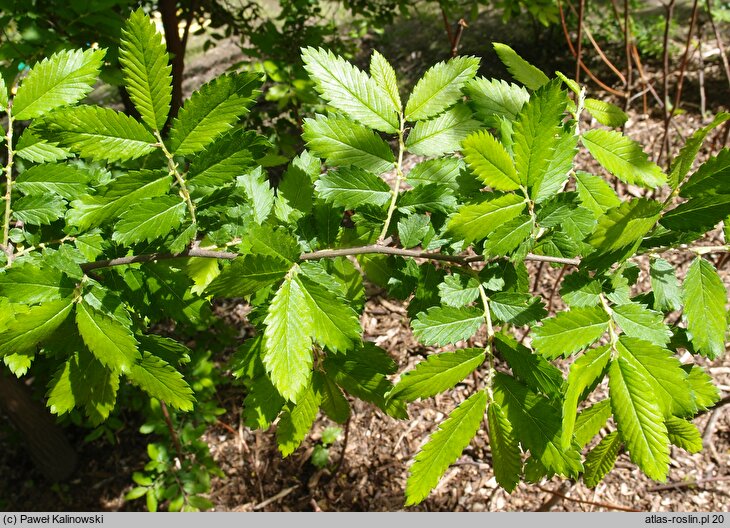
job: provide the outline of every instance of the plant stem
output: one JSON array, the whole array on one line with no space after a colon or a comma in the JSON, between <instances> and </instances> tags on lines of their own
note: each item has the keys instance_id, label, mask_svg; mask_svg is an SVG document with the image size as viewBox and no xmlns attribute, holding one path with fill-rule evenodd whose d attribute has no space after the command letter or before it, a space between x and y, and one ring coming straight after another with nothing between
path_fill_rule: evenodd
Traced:
<instances>
[{"instance_id":1,"label":"plant stem","mask_svg":"<svg viewBox=\"0 0 730 528\"><path fill-rule=\"evenodd\" d=\"M389 207L383 229L377 243L382 244L383 240L386 238L395 209L397 200L399 195L400 187L403 178L402 165L403 158L405 147L404 143L405 121L403 113L400 113L400 128L398 132L399 152L396 167L396 178Z\"/></svg>"},{"instance_id":2,"label":"plant stem","mask_svg":"<svg viewBox=\"0 0 730 528\"><path fill-rule=\"evenodd\" d=\"M13 129L12 102L9 102L7 110L8 122L8 128L6 134L6 140L8 156L6 165L4 169L6 180L5 208L3 228L2 249L6 252L8 259L8 264L12 262L13 250L9 245L10 220L12 209L11 197L13 184L12 173L14 151L12 143L13 139Z\"/></svg>"},{"instance_id":3,"label":"plant stem","mask_svg":"<svg viewBox=\"0 0 730 528\"><path fill-rule=\"evenodd\" d=\"M192 223L197 224L195 207L191 199L191 197L184 178L179 172L177 163L175 161L173 156L166 147L160 133L155 130L155 135L158 141L158 145L162 150L168 162L168 168L169 174L174 176L177 182L180 186L181 193L186 202L191 215Z\"/></svg>"},{"instance_id":4,"label":"plant stem","mask_svg":"<svg viewBox=\"0 0 730 528\"><path fill-rule=\"evenodd\" d=\"M487 394L490 401L493 401L493 396L492 387L495 370L494 367L494 356L492 348L493 347L494 333L489 304L489 299L483 286L480 281L479 288L479 292L484 310L484 317L487 328L487 342L485 348L485 352L488 364L488 369L486 379L486 384Z\"/></svg>"}]
</instances>

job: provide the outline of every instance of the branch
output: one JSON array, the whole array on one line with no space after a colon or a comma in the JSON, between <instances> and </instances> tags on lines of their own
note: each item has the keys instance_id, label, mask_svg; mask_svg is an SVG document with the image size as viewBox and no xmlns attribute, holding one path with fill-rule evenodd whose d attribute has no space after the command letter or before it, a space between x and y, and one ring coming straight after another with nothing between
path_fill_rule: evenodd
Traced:
<instances>
[{"instance_id":1,"label":"branch","mask_svg":"<svg viewBox=\"0 0 730 528\"><path fill-rule=\"evenodd\" d=\"M640 512L641 510L623 506L616 504L596 502L574 498L553 490L537 485L537 488L544 492L549 493L566 500L582 504L585 504L602 508L630 512Z\"/></svg>"}]
</instances>

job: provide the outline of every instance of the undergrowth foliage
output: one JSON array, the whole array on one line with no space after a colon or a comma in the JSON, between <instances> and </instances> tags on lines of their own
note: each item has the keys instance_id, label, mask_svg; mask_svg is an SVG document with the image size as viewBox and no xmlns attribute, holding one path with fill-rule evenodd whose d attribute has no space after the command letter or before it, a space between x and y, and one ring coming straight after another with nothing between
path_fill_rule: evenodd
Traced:
<instances>
[{"instance_id":1,"label":"undergrowth foliage","mask_svg":"<svg viewBox=\"0 0 730 528\"><path fill-rule=\"evenodd\" d=\"M364 399L396 419L408 418L408 403L446 391L473 375L474 389L437 428L412 462L405 494L408 506L422 502L486 421L495 477L506 490L556 474L594 486L608 473L622 450L652 479L666 479L671 443L694 453L703 445L691 417L715 404L719 395L706 371L688 357L718 358L725 350L727 292L714 267L703 254L728 251L728 247L690 246L730 215L730 198L723 180L730 168L727 148L693 171L693 163L707 133L730 117L725 113L691 136L666 175L638 144L617 130L628 117L613 105L586 97L585 90L560 74L552 80L500 43L494 48L518 84L477 77L479 59L463 56L432 66L403 100L394 69L379 52L372 55L369 74L323 49L302 49L304 64L330 111L303 120L305 150L293 160L275 191L258 163L267 141L237 124L256 99L262 79L251 73L228 73L203 86L186 101L166 133L172 86L167 52L151 21L139 10L124 27L120 55L125 84L142 120L102 107L78 104L91 90L104 59L104 50L62 51L35 65L11 90L0 85L0 104L7 115L4 215L0 283L0 356L18 377L35 368L53 369L46 393L49 410L60 415L79 409L96 425L109 417L123 381L138 387L152 399L154 413L204 408L183 375L192 352L179 342L150 332L165 317L201 331L209 324L211 298L243 298L253 307L248 318L257 330L235 353L230 369L246 386L243 414L247 427L266 429L276 422L276 440L284 457L296 451L320 412L339 424L350 419L350 398ZM392 297L407 300L413 334L424 346L443 347L392 383L398 367L385 350L363 339L360 318L366 299L363 279L381 286ZM130 498L146 496L151 510L163 499L170 509L210 507L199 495L208 488L179 482L183 469L163 447L152 444L147 472L173 475L162 483L142 473ZM550 317L543 298L532 295L526 260L569 268L558 293L567 308ZM600 176L574 170L574 159L583 148L607 171ZM621 201L604 176L654 192ZM679 281L667 253L696 252L684 281ZM608 398L588 406L581 404L607 378ZM652 289L640 290L640 263L647 263ZM608 128L581 129L585 111ZM406 152L424 157L409 172L403 172ZM552 360L570 358L567 380ZM18 121L29 121L19 138L13 136Z\"/></svg>"}]
</instances>

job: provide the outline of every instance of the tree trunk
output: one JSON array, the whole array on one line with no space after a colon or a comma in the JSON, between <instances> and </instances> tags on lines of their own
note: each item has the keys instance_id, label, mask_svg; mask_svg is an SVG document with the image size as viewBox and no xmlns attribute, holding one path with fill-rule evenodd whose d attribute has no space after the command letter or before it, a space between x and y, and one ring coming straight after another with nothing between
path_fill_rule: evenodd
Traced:
<instances>
[{"instance_id":1,"label":"tree trunk","mask_svg":"<svg viewBox=\"0 0 730 528\"><path fill-rule=\"evenodd\" d=\"M62 481L68 479L76 468L78 458L76 453L47 409L39 402L33 398L28 387L12 375L8 375L0 370L0 409L7 415L11 422L23 436L25 443L25 447L37 468L51 481Z\"/></svg>"},{"instance_id":2,"label":"tree trunk","mask_svg":"<svg viewBox=\"0 0 730 528\"><path fill-rule=\"evenodd\" d=\"M185 46L179 32L179 19L177 13L177 0L159 0L158 6L161 16L167 48L171 56L172 74L172 94L171 111L168 120L168 125L175 116L182 105L183 98L182 85L185 65L184 61L185 57Z\"/></svg>"}]
</instances>

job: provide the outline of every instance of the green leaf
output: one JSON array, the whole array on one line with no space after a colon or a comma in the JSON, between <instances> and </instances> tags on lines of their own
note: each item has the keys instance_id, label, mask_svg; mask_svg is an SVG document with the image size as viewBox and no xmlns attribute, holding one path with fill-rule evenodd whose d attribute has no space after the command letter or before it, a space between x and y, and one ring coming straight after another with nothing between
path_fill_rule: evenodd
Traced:
<instances>
[{"instance_id":1,"label":"green leaf","mask_svg":"<svg viewBox=\"0 0 730 528\"><path fill-rule=\"evenodd\" d=\"M387 183L379 177L371 172L355 166L343 167L323 173L315 183L315 188L320 197L336 206L343 207L347 209L354 209L362 205L382 206L390 201L392 194L391 190Z\"/></svg>"},{"instance_id":2,"label":"green leaf","mask_svg":"<svg viewBox=\"0 0 730 528\"><path fill-rule=\"evenodd\" d=\"M587 454L585 464L585 472L583 476L583 480L585 485L590 488L594 488L613 468L622 444L622 439L618 432L614 431L606 436Z\"/></svg>"},{"instance_id":3,"label":"green leaf","mask_svg":"<svg viewBox=\"0 0 730 528\"><path fill-rule=\"evenodd\" d=\"M584 133L581 137L582 142L599 164L612 174L626 183L648 188L656 188L667 183L667 177L657 165L650 160L639 144L619 132L600 129L595 129Z\"/></svg>"},{"instance_id":4,"label":"green leaf","mask_svg":"<svg viewBox=\"0 0 730 528\"><path fill-rule=\"evenodd\" d=\"M273 384L283 397L293 402L297 402L299 393L310 383L312 363L312 346L313 320L311 314L302 308L307 305L307 297L300 283L290 272L274 296L268 308L268 312L264 322L266 326L263 362Z\"/></svg>"},{"instance_id":5,"label":"green leaf","mask_svg":"<svg viewBox=\"0 0 730 528\"><path fill-rule=\"evenodd\" d=\"M266 174L261 167L257 167L243 175L237 177L237 186L242 187L250 204L252 205L255 221L260 225L264 223L269 216L274 206L274 193L270 185Z\"/></svg>"},{"instance_id":6,"label":"green leaf","mask_svg":"<svg viewBox=\"0 0 730 528\"><path fill-rule=\"evenodd\" d=\"M512 159L503 146L487 130L482 130L469 135L463 142L463 152L466 163L475 175L485 184L495 189L504 191L515 190L519 188L520 184Z\"/></svg>"},{"instance_id":7,"label":"green leaf","mask_svg":"<svg viewBox=\"0 0 730 528\"><path fill-rule=\"evenodd\" d=\"M478 308L472 307L456 308L435 306L424 312L419 313L416 319L411 322L414 336L422 343L426 345L437 345L441 346L467 339L473 336L484 322L484 312Z\"/></svg>"},{"instance_id":8,"label":"green leaf","mask_svg":"<svg viewBox=\"0 0 730 528\"><path fill-rule=\"evenodd\" d=\"M532 345L534 349L548 359L554 359L561 356L566 356L588 346L602 336L608 330L609 317L601 307L590 307L588 308L577 308L564 312L560 312L557 316L544 320L543 325L532 330Z\"/></svg>"},{"instance_id":9,"label":"green leaf","mask_svg":"<svg viewBox=\"0 0 730 528\"><path fill-rule=\"evenodd\" d=\"M103 365L116 372L120 371L128 375L135 364L142 359L137 347L138 343L134 337L130 328L123 325L115 319L99 311L84 301L76 305L76 321L80 335L91 352Z\"/></svg>"},{"instance_id":10,"label":"green leaf","mask_svg":"<svg viewBox=\"0 0 730 528\"><path fill-rule=\"evenodd\" d=\"M481 126L479 122L471 119L471 111L466 105L457 105L434 118L427 121L420 121L416 123L406 140L405 145L408 151L414 154L426 156L437 156L459 150L462 142L469 134Z\"/></svg>"},{"instance_id":11,"label":"green leaf","mask_svg":"<svg viewBox=\"0 0 730 528\"><path fill-rule=\"evenodd\" d=\"M577 171L575 175L576 186L582 205L593 212L595 218L599 218L607 211L620 205L621 201L617 197L615 192L603 178L581 171Z\"/></svg>"},{"instance_id":12,"label":"green leaf","mask_svg":"<svg viewBox=\"0 0 730 528\"><path fill-rule=\"evenodd\" d=\"M510 47L504 44L495 42L493 44L495 51L502 62L503 62L514 79L521 83L529 89L534 91L538 89L549 82L549 78L540 70L523 59Z\"/></svg>"},{"instance_id":13,"label":"green leaf","mask_svg":"<svg viewBox=\"0 0 730 528\"><path fill-rule=\"evenodd\" d=\"M317 90L330 105L346 114L353 119L369 127L388 133L395 133L399 127L398 110L392 99L378 83L349 62L329 51L319 48L308 47L302 49L302 59L305 67Z\"/></svg>"},{"instance_id":14,"label":"green leaf","mask_svg":"<svg viewBox=\"0 0 730 528\"><path fill-rule=\"evenodd\" d=\"M730 213L730 194L723 194L719 195L705 195L690 199L664 214L660 222L666 228L678 231L690 231L703 232L711 230L717 223L727 218Z\"/></svg>"},{"instance_id":15,"label":"green leaf","mask_svg":"<svg viewBox=\"0 0 730 528\"><path fill-rule=\"evenodd\" d=\"M262 82L258 73L232 73L218 77L204 85L186 101L173 122L169 137L170 151L178 155L187 155L200 152L217 137L231 129L241 116L246 113L259 93L258 88Z\"/></svg>"},{"instance_id":16,"label":"green leaf","mask_svg":"<svg viewBox=\"0 0 730 528\"><path fill-rule=\"evenodd\" d=\"M257 165L254 160L262 156L267 144L266 140L254 132L238 128L220 136L194 157L188 171L187 178L191 186L198 188L219 187L233 183L244 174L249 173Z\"/></svg>"},{"instance_id":17,"label":"green leaf","mask_svg":"<svg viewBox=\"0 0 730 528\"><path fill-rule=\"evenodd\" d=\"M57 143L49 142L37 136L30 127L25 129L20 137L16 146L15 154L22 159L35 163L51 163L72 157L73 153L64 148L59 147Z\"/></svg>"},{"instance_id":18,"label":"green leaf","mask_svg":"<svg viewBox=\"0 0 730 528\"><path fill-rule=\"evenodd\" d=\"M427 215L414 214L399 220L397 225L398 235L401 245L405 248L411 248L420 244L431 228L430 219Z\"/></svg>"},{"instance_id":19,"label":"green leaf","mask_svg":"<svg viewBox=\"0 0 730 528\"><path fill-rule=\"evenodd\" d=\"M140 171L132 171L116 178L98 195L84 195L79 199L72 202L66 217L68 224L76 227L83 231L99 226L107 221L118 218L133 205L144 199L153 198L164 195L169 191L172 180L166 170L142 170Z\"/></svg>"},{"instance_id":20,"label":"green leaf","mask_svg":"<svg viewBox=\"0 0 730 528\"><path fill-rule=\"evenodd\" d=\"M628 119L628 115L615 105L604 101L591 98L586 98L584 102L584 108L601 124L611 127L620 127L624 125Z\"/></svg>"},{"instance_id":21,"label":"green leaf","mask_svg":"<svg viewBox=\"0 0 730 528\"><path fill-rule=\"evenodd\" d=\"M502 195L488 194L488 198L477 204L464 206L452 217L448 224L448 229L456 237L462 238L468 243L481 240L486 237L498 227L520 215L526 207L525 199L515 194L506 194Z\"/></svg>"},{"instance_id":22,"label":"green leaf","mask_svg":"<svg viewBox=\"0 0 730 528\"><path fill-rule=\"evenodd\" d=\"M166 403L176 409L183 411L193 411L195 400L193 391L185 381L181 373L169 364L160 358L145 351L140 360L132 365L130 371L126 373L129 380L151 396Z\"/></svg>"},{"instance_id":23,"label":"green leaf","mask_svg":"<svg viewBox=\"0 0 730 528\"><path fill-rule=\"evenodd\" d=\"M412 214L418 211L431 213L436 212L441 212L447 214L453 211L456 206L456 199L449 188L443 185L437 184L426 184L409 190L399 195L397 203L397 207L400 212L407 214Z\"/></svg>"},{"instance_id":24,"label":"green leaf","mask_svg":"<svg viewBox=\"0 0 730 528\"><path fill-rule=\"evenodd\" d=\"M47 267L37 267L31 264L11 267L0 275L0 297L4 297L12 303L34 304L48 302L70 296L75 288L75 283L56 269Z\"/></svg>"},{"instance_id":25,"label":"green leaf","mask_svg":"<svg viewBox=\"0 0 730 528\"><path fill-rule=\"evenodd\" d=\"M392 169L395 159L392 151L386 142L373 131L363 125L356 123L344 118L317 116L316 120L307 117L304 121L302 138L315 156L326 159L330 165L339 166L354 165L368 171L379 174Z\"/></svg>"},{"instance_id":26,"label":"green leaf","mask_svg":"<svg viewBox=\"0 0 730 528\"><path fill-rule=\"evenodd\" d=\"M566 94L561 88L559 81L553 81L536 91L523 107L514 124L513 146L516 170L521 184L528 187L532 187L542 179L548 168L550 161L555 155L555 151L559 141L560 125L568 100Z\"/></svg>"},{"instance_id":27,"label":"green leaf","mask_svg":"<svg viewBox=\"0 0 730 528\"><path fill-rule=\"evenodd\" d=\"M678 310L682 305L682 294L675 273L674 266L665 260L660 258L652 258L650 262L650 272L651 286L654 296L654 309L661 311L669 311Z\"/></svg>"},{"instance_id":28,"label":"green leaf","mask_svg":"<svg viewBox=\"0 0 730 528\"><path fill-rule=\"evenodd\" d=\"M0 333L0 357L15 354L20 354L34 349L37 344L51 336L56 329L65 321L73 306L71 299L62 299L30 307L26 312L16 314L15 318L11 325Z\"/></svg>"},{"instance_id":29,"label":"green leaf","mask_svg":"<svg viewBox=\"0 0 730 528\"><path fill-rule=\"evenodd\" d=\"M313 159L306 151L294 158L284 174L277 188L274 210L275 215L283 222L294 223L298 221L303 217L311 213L313 205L313 177L319 173L320 165L317 159ZM309 173L308 166L310 161L313 161L312 166L317 168L315 173Z\"/></svg>"},{"instance_id":30,"label":"green leaf","mask_svg":"<svg viewBox=\"0 0 730 528\"><path fill-rule=\"evenodd\" d=\"M326 415L332 420L338 423L346 423L351 414L349 402L340 389L331 378L316 371L313 374L314 385L321 397L321 406Z\"/></svg>"},{"instance_id":31,"label":"green leaf","mask_svg":"<svg viewBox=\"0 0 730 528\"><path fill-rule=\"evenodd\" d=\"M571 308L596 306L601 303L600 296L602 292L602 286L601 281L592 278L586 274L582 273L572 273L564 277L560 292L561 297Z\"/></svg>"},{"instance_id":32,"label":"green leaf","mask_svg":"<svg viewBox=\"0 0 730 528\"><path fill-rule=\"evenodd\" d=\"M285 403L285 401L278 392L269 379L265 374L262 374L254 379L249 388L243 404L243 416L245 425L253 429L266 429L273 423Z\"/></svg>"},{"instance_id":33,"label":"green leaf","mask_svg":"<svg viewBox=\"0 0 730 528\"><path fill-rule=\"evenodd\" d=\"M393 390L388 395L388 399L399 399L407 401L414 401L419 398L425 399L451 388L464 379L484 362L485 356L484 349L468 348L450 352L445 352L429 355L426 360L418 363L414 369L403 374Z\"/></svg>"},{"instance_id":34,"label":"green leaf","mask_svg":"<svg viewBox=\"0 0 730 528\"><path fill-rule=\"evenodd\" d=\"M291 263L270 255L248 254L237 258L216 277L207 288L207 292L217 297L246 297L284 278L291 267Z\"/></svg>"},{"instance_id":35,"label":"green leaf","mask_svg":"<svg viewBox=\"0 0 730 528\"><path fill-rule=\"evenodd\" d=\"M252 244L250 249L252 253L258 253L275 257L293 263L299 260L301 252L299 244L286 229L282 228L274 230L267 226L251 228L246 239Z\"/></svg>"},{"instance_id":36,"label":"green leaf","mask_svg":"<svg viewBox=\"0 0 730 528\"><path fill-rule=\"evenodd\" d=\"M691 169L697 155L708 133L721 124L730 119L730 113L723 112L717 114L715 118L709 125L694 132L681 149L679 154L672 160L669 178L669 185L674 190L682 183Z\"/></svg>"},{"instance_id":37,"label":"green leaf","mask_svg":"<svg viewBox=\"0 0 730 528\"><path fill-rule=\"evenodd\" d=\"M111 109L94 106L79 106L71 108L58 110L47 116L37 125L49 140L58 142L61 146L66 147L86 158L111 162L131 160L145 155L155 150L155 138L144 126L133 118Z\"/></svg>"},{"instance_id":38,"label":"green leaf","mask_svg":"<svg viewBox=\"0 0 730 528\"><path fill-rule=\"evenodd\" d=\"M526 215L521 215L506 222L490 233L484 246L484 252L486 256L491 257L503 256L512 252L529 236L533 229L534 223L532 216Z\"/></svg>"},{"instance_id":39,"label":"green leaf","mask_svg":"<svg viewBox=\"0 0 730 528\"><path fill-rule=\"evenodd\" d=\"M167 235L180 225L185 215L186 203L178 196L168 195L153 199L144 200L134 205L120 216L120 220L116 223L112 239L123 245L128 245L145 241L149 242Z\"/></svg>"},{"instance_id":40,"label":"green leaf","mask_svg":"<svg viewBox=\"0 0 730 528\"><path fill-rule=\"evenodd\" d=\"M474 77L479 66L479 59L475 57L463 56L451 59L447 62L440 62L430 68L416 84L406 104L405 117L407 121L418 121L428 119L443 112L458 101L461 97L461 89L467 81Z\"/></svg>"},{"instance_id":41,"label":"green leaf","mask_svg":"<svg viewBox=\"0 0 730 528\"><path fill-rule=\"evenodd\" d=\"M119 53L119 62L121 66L126 88L132 101L146 124L152 129L158 131L162 129L168 117L172 95L172 79L168 53L160 35L157 31L154 23L140 8L132 13L122 29Z\"/></svg>"},{"instance_id":42,"label":"green leaf","mask_svg":"<svg viewBox=\"0 0 730 528\"><path fill-rule=\"evenodd\" d=\"M433 433L428 441L414 457L414 462L409 471L409 475L406 486L406 506L417 504L425 499L438 482L448 467L458 458L474 436L479 428L487 405L487 394L483 391L478 391L454 409L446 420L440 424L438 430Z\"/></svg>"},{"instance_id":43,"label":"green leaf","mask_svg":"<svg viewBox=\"0 0 730 528\"><path fill-rule=\"evenodd\" d=\"M730 149L722 149L717 156L710 158L698 168L698 169L687 181L681 188L680 196L688 198L697 198L708 195L727 194L727 181L730 170Z\"/></svg>"},{"instance_id":44,"label":"green leaf","mask_svg":"<svg viewBox=\"0 0 730 528\"><path fill-rule=\"evenodd\" d=\"M626 445L631 459L646 475L655 480L665 480L668 472L669 460L669 441L661 410L657 402L650 382L625 359L619 358L612 362L609 371L609 385L611 404L620 435Z\"/></svg>"},{"instance_id":45,"label":"green leaf","mask_svg":"<svg viewBox=\"0 0 730 528\"><path fill-rule=\"evenodd\" d=\"M605 346L590 350L576 359L570 367L562 410L562 429L561 444L566 450L572 443L578 403L588 395L604 377L611 357L611 351L610 347Z\"/></svg>"},{"instance_id":46,"label":"green leaf","mask_svg":"<svg viewBox=\"0 0 730 528\"><path fill-rule=\"evenodd\" d=\"M532 296L528 294L500 292L491 296L489 300L490 307L496 319L500 321L512 324L518 326L523 326L542 319L547 316L544 304L541 298Z\"/></svg>"},{"instance_id":47,"label":"green leaf","mask_svg":"<svg viewBox=\"0 0 730 528\"><path fill-rule=\"evenodd\" d=\"M626 335L642 339L660 346L664 346L671 340L671 332L667 326L663 322L664 317L662 313L651 310L644 305L633 303L628 303L612 307L612 312L613 318L619 325Z\"/></svg>"},{"instance_id":48,"label":"green leaf","mask_svg":"<svg viewBox=\"0 0 730 528\"><path fill-rule=\"evenodd\" d=\"M695 403L699 411L705 411L713 407L720 399L720 395L718 389L713 382L713 380L702 368L697 365L690 365L688 371L687 382L690 386L695 399Z\"/></svg>"},{"instance_id":49,"label":"green leaf","mask_svg":"<svg viewBox=\"0 0 730 528\"><path fill-rule=\"evenodd\" d=\"M489 441L492 454L492 461L494 474L497 481L507 492L512 492L519 484L522 467L522 462L520 448L514 430L505 413L497 403L492 402L489 406L487 412L489 428Z\"/></svg>"},{"instance_id":50,"label":"green leaf","mask_svg":"<svg viewBox=\"0 0 730 528\"><path fill-rule=\"evenodd\" d=\"M611 404L609 399L605 399L587 408L578 414L575 423L574 433L573 431L575 441L581 449L586 446L605 425L612 414Z\"/></svg>"},{"instance_id":51,"label":"green leaf","mask_svg":"<svg viewBox=\"0 0 730 528\"><path fill-rule=\"evenodd\" d=\"M534 354L531 350L517 342L514 338L504 333L497 333L494 337L494 343L499 353L508 363L515 377L522 382L532 391L541 393L551 398L559 395L562 391L562 387L564 382L562 372L540 355Z\"/></svg>"},{"instance_id":52,"label":"green leaf","mask_svg":"<svg viewBox=\"0 0 730 528\"><path fill-rule=\"evenodd\" d=\"M692 343L700 353L712 359L719 357L725 352L725 336L727 328L727 314L725 308L727 300L727 292L723 283L714 267L701 257L697 257L690 266L683 285L684 312L687 319L687 328L691 336Z\"/></svg>"},{"instance_id":53,"label":"green leaf","mask_svg":"<svg viewBox=\"0 0 730 528\"><path fill-rule=\"evenodd\" d=\"M58 196L42 196L25 196L15 201L12 205L12 210L13 217L26 224L35 225L39 225L50 224L63 216L66 208L66 202Z\"/></svg>"},{"instance_id":54,"label":"green leaf","mask_svg":"<svg viewBox=\"0 0 730 528\"><path fill-rule=\"evenodd\" d=\"M407 182L414 187L431 183L445 185L452 189L457 190L459 186L458 178L461 170L462 164L458 159L450 157L426 160L415 165L407 175Z\"/></svg>"},{"instance_id":55,"label":"green leaf","mask_svg":"<svg viewBox=\"0 0 730 528\"><path fill-rule=\"evenodd\" d=\"M13 101L13 117L18 120L27 120L39 117L58 107L75 104L90 93L97 78L105 56L105 49L90 49L86 50L65 50L56 53L34 65L18 89Z\"/></svg>"},{"instance_id":56,"label":"green leaf","mask_svg":"<svg viewBox=\"0 0 730 528\"><path fill-rule=\"evenodd\" d=\"M474 110L476 118L490 127L497 128L499 124L499 118L503 117L511 121L515 119L525 103L529 100L529 92L523 87L497 79L488 79L484 77L478 77L467 82L463 90L470 99L470 105Z\"/></svg>"},{"instance_id":57,"label":"green leaf","mask_svg":"<svg viewBox=\"0 0 730 528\"><path fill-rule=\"evenodd\" d=\"M7 109L9 100L8 97L8 90L4 78L0 77L0 111L4 111Z\"/></svg>"},{"instance_id":58,"label":"green leaf","mask_svg":"<svg viewBox=\"0 0 730 528\"><path fill-rule=\"evenodd\" d=\"M278 425L276 433L278 447L283 456L286 457L293 453L303 440L313 424L318 412L320 400L320 394L313 389L311 384L301 392L301 396L296 404L290 404L288 409L283 413Z\"/></svg>"},{"instance_id":59,"label":"green leaf","mask_svg":"<svg viewBox=\"0 0 730 528\"><path fill-rule=\"evenodd\" d=\"M573 129L566 132L562 132L554 143L554 149L552 157L549 159L545 171L537 182L532 186L531 195L536 203L540 203L554 197L558 192L562 191L570 175L573 171L573 162L577 152L578 136L574 134Z\"/></svg>"},{"instance_id":60,"label":"green leaf","mask_svg":"<svg viewBox=\"0 0 730 528\"><path fill-rule=\"evenodd\" d=\"M460 275L447 275L442 283L438 285L439 293L442 303L446 305L458 308L465 306L478 298L479 294L479 284L477 280L470 277L465 285Z\"/></svg>"},{"instance_id":61,"label":"green leaf","mask_svg":"<svg viewBox=\"0 0 730 528\"><path fill-rule=\"evenodd\" d=\"M370 63L370 74L377 85L385 91L390 98L399 113L402 109L402 105L395 71L390 64L377 50L373 50Z\"/></svg>"},{"instance_id":62,"label":"green leaf","mask_svg":"<svg viewBox=\"0 0 730 528\"><path fill-rule=\"evenodd\" d=\"M668 433L669 441L673 444L684 449L690 453L698 453L702 451L703 447L703 439L696 425L691 422L675 417L670 417L665 421Z\"/></svg>"},{"instance_id":63,"label":"green leaf","mask_svg":"<svg viewBox=\"0 0 730 528\"><path fill-rule=\"evenodd\" d=\"M16 188L25 194L34 195L43 195L47 197L48 192L69 200L77 198L87 190L91 175L88 171L74 165L52 164L44 164L42 165L34 165L19 175L16 180Z\"/></svg>"},{"instance_id":64,"label":"green leaf","mask_svg":"<svg viewBox=\"0 0 730 528\"><path fill-rule=\"evenodd\" d=\"M327 289L320 283L309 280L305 275L296 279L303 292L305 300L305 306L309 316L312 320L311 335L318 344L334 351L342 352L350 348L360 339L362 331L357 313L342 297L336 295Z\"/></svg>"},{"instance_id":65,"label":"green leaf","mask_svg":"<svg viewBox=\"0 0 730 528\"><path fill-rule=\"evenodd\" d=\"M564 476L576 476L582 469L580 454L574 446L567 450L561 448L560 411L545 398L536 394L513 378L498 372L494 379L494 401L502 407L524 448L529 449L532 455L548 470Z\"/></svg>"}]
</instances>

